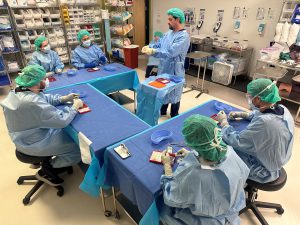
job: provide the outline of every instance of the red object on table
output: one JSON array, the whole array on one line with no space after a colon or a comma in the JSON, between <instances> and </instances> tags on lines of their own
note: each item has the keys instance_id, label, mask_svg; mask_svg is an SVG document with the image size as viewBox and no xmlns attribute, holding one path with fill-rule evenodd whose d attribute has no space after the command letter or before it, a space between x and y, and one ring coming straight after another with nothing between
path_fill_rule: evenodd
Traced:
<instances>
[{"instance_id":1,"label":"red object on table","mask_svg":"<svg viewBox=\"0 0 300 225\"><path fill-rule=\"evenodd\" d=\"M156 81L164 84L170 83L170 80L163 78L157 78Z\"/></svg>"},{"instance_id":2,"label":"red object on table","mask_svg":"<svg viewBox=\"0 0 300 225\"><path fill-rule=\"evenodd\" d=\"M162 154L162 151L156 150L154 150L151 155L149 161L153 163L162 164L161 158ZM176 154L172 153L168 153L171 158L171 162L173 163L176 156Z\"/></svg>"},{"instance_id":3,"label":"red object on table","mask_svg":"<svg viewBox=\"0 0 300 225\"><path fill-rule=\"evenodd\" d=\"M100 70L100 68L90 68L86 70L89 72L95 72Z\"/></svg>"},{"instance_id":4,"label":"red object on table","mask_svg":"<svg viewBox=\"0 0 300 225\"><path fill-rule=\"evenodd\" d=\"M124 52L125 66L129 67L133 69L138 67L138 62L139 46L137 45L129 45L131 46L126 46L123 48Z\"/></svg>"},{"instance_id":5,"label":"red object on table","mask_svg":"<svg viewBox=\"0 0 300 225\"><path fill-rule=\"evenodd\" d=\"M49 82L53 82L57 80L56 79L55 77L48 77Z\"/></svg>"},{"instance_id":6,"label":"red object on table","mask_svg":"<svg viewBox=\"0 0 300 225\"><path fill-rule=\"evenodd\" d=\"M160 82L156 81L152 81L152 82L147 83L151 86L158 88L162 88L166 86L166 85Z\"/></svg>"},{"instance_id":7,"label":"red object on table","mask_svg":"<svg viewBox=\"0 0 300 225\"><path fill-rule=\"evenodd\" d=\"M83 107L78 110L79 114L83 114L86 113L91 112L91 109L84 103L83 102Z\"/></svg>"}]
</instances>

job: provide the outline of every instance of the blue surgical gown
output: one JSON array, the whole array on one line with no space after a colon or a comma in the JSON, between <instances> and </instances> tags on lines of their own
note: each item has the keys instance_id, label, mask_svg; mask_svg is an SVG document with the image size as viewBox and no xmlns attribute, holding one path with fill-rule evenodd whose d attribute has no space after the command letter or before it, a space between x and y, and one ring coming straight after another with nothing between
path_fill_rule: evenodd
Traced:
<instances>
[{"instance_id":1,"label":"blue surgical gown","mask_svg":"<svg viewBox=\"0 0 300 225\"><path fill-rule=\"evenodd\" d=\"M270 182L276 180L279 176L279 172L283 165L287 163L291 156L294 136L294 121L288 109L281 105L280 106L284 108L284 115L277 115L270 113L262 113L256 110L254 112L250 123L245 130L240 132L235 130L232 126L227 126L222 129L223 136L223 140L234 148L234 149L247 165L250 169L249 179L262 183Z\"/></svg>"},{"instance_id":2,"label":"blue surgical gown","mask_svg":"<svg viewBox=\"0 0 300 225\"><path fill-rule=\"evenodd\" d=\"M55 106L60 104L59 95L53 95L41 93L37 94L30 91L18 92L11 91L5 99L1 103L3 109L9 134L19 152L34 156L56 156L51 162L54 167L63 167L78 163L81 160L80 151L78 147L66 133L62 129L71 123L77 113L73 108L67 106L62 110L57 109Z\"/></svg>"},{"instance_id":3,"label":"blue surgical gown","mask_svg":"<svg viewBox=\"0 0 300 225\"><path fill-rule=\"evenodd\" d=\"M148 64L146 65L153 66L158 66L160 62L160 59L153 56L149 56L148 60ZM160 40L162 39L158 39L158 41L153 40L149 43L149 47L152 48L156 49L161 47L161 45Z\"/></svg>"},{"instance_id":4,"label":"blue surgical gown","mask_svg":"<svg viewBox=\"0 0 300 225\"><path fill-rule=\"evenodd\" d=\"M240 224L240 220L238 214L241 209L245 207L245 199L244 186L248 176L249 170L245 163L240 159L231 146L228 146L226 156L220 163L212 166L201 164L193 153L189 153L180 163L172 176L163 175L161 180L163 191L164 205L160 211L161 221L166 225L225 225L228 221L232 225L236 225Z\"/></svg>"},{"instance_id":5,"label":"blue surgical gown","mask_svg":"<svg viewBox=\"0 0 300 225\"><path fill-rule=\"evenodd\" d=\"M164 73L172 75L176 75L181 77L185 77L185 72L184 65L185 59L190 43L190 39L189 35L186 30L175 31L169 30L161 39L161 47L157 48L155 53L153 56L160 59L160 64L158 70L158 74L164 74Z\"/></svg>"},{"instance_id":6,"label":"blue surgical gown","mask_svg":"<svg viewBox=\"0 0 300 225\"><path fill-rule=\"evenodd\" d=\"M59 56L55 51L51 50L50 51L49 53L45 53L40 51L36 51L33 53L29 62L28 65L32 65L37 64L43 67L46 71L47 72L51 72L56 73L59 69L62 70L64 69L64 65L61 61Z\"/></svg>"},{"instance_id":7,"label":"blue surgical gown","mask_svg":"<svg viewBox=\"0 0 300 225\"><path fill-rule=\"evenodd\" d=\"M88 48L82 47L81 45L77 46L73 52L72 51L72 55L71 62L73 66L79 69L85 68L85 64L94 63L97 65L101 64L105 64L107 61L107 60L103 52L97 45L93 44ZM105 59L105 62L102 60Z\"/></svg>"}]
</instances>

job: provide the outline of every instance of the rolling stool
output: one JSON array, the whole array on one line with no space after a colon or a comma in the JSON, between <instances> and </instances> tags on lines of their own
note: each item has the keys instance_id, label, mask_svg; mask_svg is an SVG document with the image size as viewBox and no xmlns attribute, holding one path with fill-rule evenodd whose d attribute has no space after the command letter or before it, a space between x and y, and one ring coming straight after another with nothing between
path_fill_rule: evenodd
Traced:
<instances>
[{"instance_id":1,"label":"rolling stool","mask_svg":"<svg viewBox=\"0 0 300 225\"><path fill-rule=\"evenodd\" d=\"M44 184L44 182L37 179L35 175L30 175L32 176L20 176L17 181L17 182L19 185L23 184L24 181L37 181L34 186L23 199L23 204L26 205L30 202L30 199L36 191L38 191L40 187ZM34 156L30 156L20 152L16 149L15 153L18 160L24 163L32 164L36 165L41 164L39 165L43 166L43 163L48 162L52 158L48 156L44 157ZM64 188L61 186L55 186L55 187L57 190L57 195L60 197L64 195ZM69 174L73 172L72 171L68 171Z\"/></svg>"},{"instance_id":2,"label":"rolling stool","mask_svg":"<svg viewBox=\"0 0 300 225\"><path fill-rule=\"evenodd\" d=\"M267 221L265 220L263 216L258 209L258 207L276 209L276 212L280 215L284 214L284 210L280 204L271 203L256 201L257 197L257 194L258 190L269 191L277 191L281 189L285 184L287 180L287 176L286 172L283 167L282 169L281 167L280 174L280 175L278 179L272 182L266 183L259 183L248 179L246 183L249 185L244 189L248 192L248 196L246 200L246 207L242 209L239 213L239 215L240 215L245 212L249 209L251 209L258 219L262 225L268 225Z\"/></svg>"}]
</instances>

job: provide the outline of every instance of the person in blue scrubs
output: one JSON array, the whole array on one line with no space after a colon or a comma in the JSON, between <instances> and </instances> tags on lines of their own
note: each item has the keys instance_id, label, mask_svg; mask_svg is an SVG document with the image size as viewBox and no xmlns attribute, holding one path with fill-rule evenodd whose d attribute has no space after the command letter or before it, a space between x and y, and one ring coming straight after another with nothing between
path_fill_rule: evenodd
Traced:
<instances>
[{"instance_id":1,"label":"person in blue scrubs","mask_svg":"<svg viewBox=\"0 0 300 225\"><path fill-rule=\"evenodd\" d=\"M49 165L42 165L42 168L37 172L36 177L41 180L51 185L56 186L64 181L56 174L63 168L76 164L81 161L81 155L78 147L63 129L70 124L77 114L78 109L83 106L82 100L78 99L78 95L72 93L65 96L48 94L42 93L49 84L46 78L46 72L42 66L35 65L26 66L15 80L18 87L10 92L6 98L1 102L4 112L5 119L10 137L19 152L33 156L55 156L50 161ZM54 106L67 103L65 102L73 102L72 106L66 106L62 111Z\"/></svg>"},{"instance_id":2,"label":"person in blue scrubs","mask_svg":"<svg viewBox=\"0 0 300 225\"><path fill-rule=\"evenodd\" d=\"M151 74L151 72L153 69L158 67L160 62L159 58L157 58L153 56L149 56L148 63L147 65L145 77L148 78L149 76L153 76ZM153 40L149 43L149 47L152 48L156 49L161 47L160 40L163 37L163 33L158 31L154 33L154 40Z\"/></svg>"},{"instance_id":3,"label":"person in blue scrubs","mask_svg":"<svg viewBox=\"0 0 300 225\"><path fill-rule=\"evenodd\" d=\"M61 61L59 56L55 51L51 50L51 48L49 42L46 37L43 36L39 36L41 37L36 38L34 42L36 49L37 50L33 53L28 65L32 65L36 64L41 66L45 69L47 73L54 73L61 74L64 68L64 64Z\"/></svg>"},{"instance_id":4,"label":"person in blue scrubs","mask_svg":"<svg viewBox=\"0 0 300 225\"><path fill-rule=\"evenodd\" d=\"M260 78L255 80L248 84L247 89L247 98L249 106L253 111L249 113L243 112L231 112L228 117L232 119L241 118L249 120L250 122L246 129L242 131L237 131L231 126L228 123L226 114L223 112L218 113L218 119L220 122L222 127L223 139L226 143L232 146L239 156L240 156L250 169L249 179L262 183L272 182L278 178L280 174L280 170L290 159L292 151L294 136L294 120L288 109L282 105L277 103L281 100L278 89L275 82L273 82L269 79Z\"/></svg>"},{"instance_id":5,"label":"person in blue scrubs","mask_svg":"<svg viewBox=\"0 0 300 225\"><path fill-rule=\"evenodd\" d=\"M168 24L170 29L161 39L161 47L156 49L146 46L142 48L142 53L153 56L160 59L160 64L158 68L158 75L163 74L167 74L179 76L183 78L185 77L185 72L184 65L185 59L190 43L190 38L188 32L184 29L184 25L185 19L184 14L182 10L177 8L172 8L167 11L168 17ZM180 105L180 101L171 105L171 117L177 116L179 111ZM168 104L162 106L161 111L161 115L166 115L168 106Z\"/></svg>"},{"instance_id":6,"label":"person in blue scrubs","mask_svg":"<svg viewBox=\"0 0 300 225\"><path fill-rule=\"evenodd\" d=\"M167 152L163 152L162 161L164 165L165 174L161 176L161 181L163 193L164 204L160 210L160 218L164 225L225 225L227 224L236 225L240 224L239 211L245 207L245 194L243 189L249 173L249 169L233 150L231 146L225 144L222 140L221 130L217 126L213 119L197 114L191 116L184 121L182 132L186 145L194 151L190 151L183 149L179 150L176 154L184 157L174 172L172 170L170 157Z\"/></svg>"},{"instance_id":7,"label":"person in blue scrubs","mask_svg":"<svg viewBox=\"0 0 300 225\"><path fill-rule=\"evenodd\" d=\"M90 38L90 33L86 30L80 30L77 36L79 43L80 41L80 45L76 47L74 51L72 51L72 56L71 61L72 65L78 69L89 68L93 68L107 63L107 59L105 55L101 49L95 44L93 44Z\"/></svg>"}]
</instances>

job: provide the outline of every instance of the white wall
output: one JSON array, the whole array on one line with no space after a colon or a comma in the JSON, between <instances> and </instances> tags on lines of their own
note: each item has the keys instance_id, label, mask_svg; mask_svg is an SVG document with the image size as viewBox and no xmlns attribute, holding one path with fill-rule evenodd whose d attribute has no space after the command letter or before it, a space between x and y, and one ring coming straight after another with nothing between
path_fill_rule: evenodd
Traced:
<instances>
[{"instance_id":1,"label":"white wall","mask_svg":"<svg viewBox=\"0 0 300 225\"><path fill-rule=\"evenodd\" d=\"M275 29L281 10L283 4L283 0L151 0L151 13L152 31L160 30L165 33L168 29L166 12L169 8L176 7L183 9L187 7L195 8L197 19L199 16L199 9L206 9L205 20L200 32L206 34L213 34L212 29L217 17L217 10L225 10L222 26L218 33L218 35L232 38L240 40L249 39L249 45L254 48L250 75L252 75L257 57L260 49L269 45L269 42L272 41L275 33ZM248 10L248 18L244 20L241 18L241 24L240 33L235 33L233 30L235 20L233 18L233 11L236 6L241 8L246 7ZM264 7L266 12L265 20L256 20L256 14L259 7ZM260 23L266 23L265 31L263 37L259 36L257 30ZM267 12L270 7L274 10L274 16L272 20L267 19Z\"/></svg>"}]
</instances>

